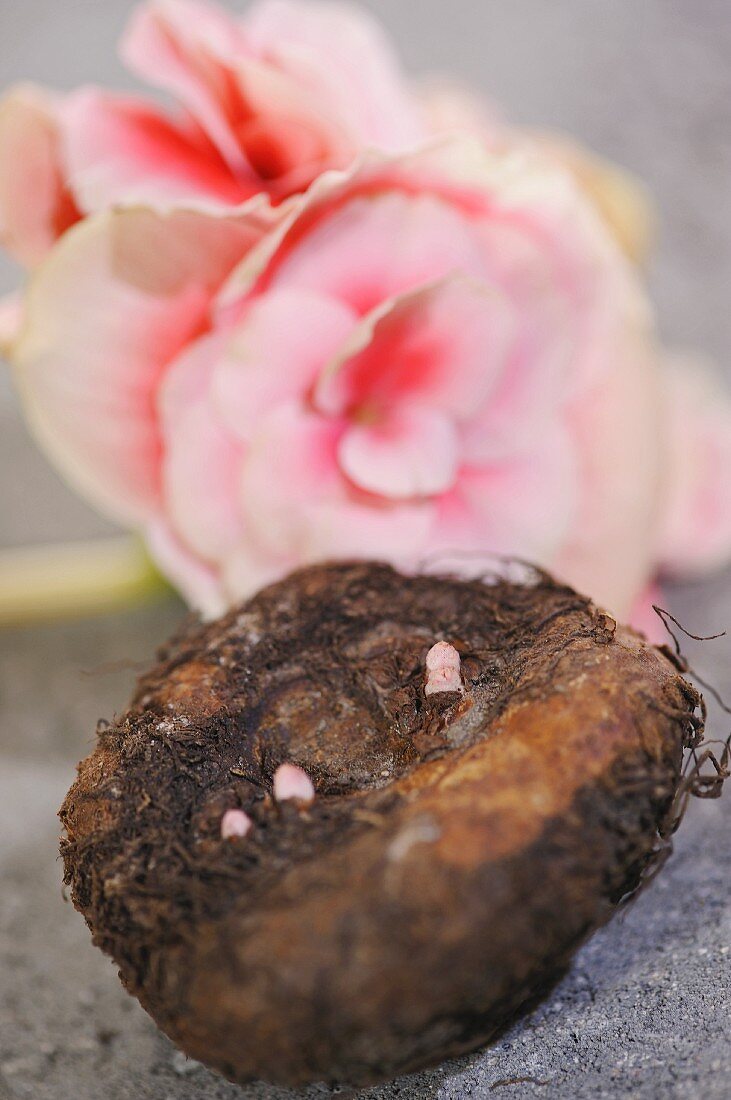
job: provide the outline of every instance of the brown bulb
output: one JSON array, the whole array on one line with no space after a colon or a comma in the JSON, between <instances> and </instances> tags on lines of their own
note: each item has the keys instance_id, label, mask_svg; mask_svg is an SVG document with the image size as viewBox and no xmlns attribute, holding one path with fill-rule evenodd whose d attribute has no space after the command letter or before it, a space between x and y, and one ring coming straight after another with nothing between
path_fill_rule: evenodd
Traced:
<instances>
[{"instance_id":1,"label":"brown bulb","mask_svg":"<svg viewBox=\"0 0 731 1100\"><path fill-rule=\"evenodd\" d=\"M142 680L127 715L103 732L63 805L65 878L100 947L115 959L126 986L183 1051L242 1083L256 1077L293 1086L320 1080L363 1086L479 1047L562 976L578 946L640 882L663 845L662 830L679 783L683 749L696 734L698 697L665 656L570 589L539 573L524 583L402 576L387 566L359 563L315 567L296 573L215 623L191 624Z\"/></svg>"}]
</instances>

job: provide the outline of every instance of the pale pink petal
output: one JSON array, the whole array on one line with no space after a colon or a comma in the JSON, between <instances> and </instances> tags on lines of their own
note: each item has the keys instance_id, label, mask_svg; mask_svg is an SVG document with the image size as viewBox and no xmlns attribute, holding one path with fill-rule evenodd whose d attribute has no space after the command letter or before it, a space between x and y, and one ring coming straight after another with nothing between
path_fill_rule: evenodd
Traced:
<instances>
[{"instance_id":1,"label":"pale pink petal","mask_svg":"<svg viewBox=\"0 0 731 1100\"><path fill-rule=\"evenodd\" d=\"M545 566L551 566L558 549L566 539L576 515L576 469L577 457L566 432L557 424L537 440L532 451L483 470L476 468L462 470L455 489L440 499L438 519L429 542L430 551L504 554L529 559Z\"/></svg>"},{"instance_id":2,"label":"pale pink petal","mask_svg":"<svg viewBox=\"0 0 731 1100\"><path fill-rule=\"evenodd\" d=\"M196 0L151 0L135 9L122 41L121 52L124 61L137 75L170 93L185 105L214 143L232 171L245 177L250 171L233 126L237 111L236 90L232 85L231 66L237 58L243 59L248 52L243 33L233 16L217 5Z\"/></svg>"},{"instance_id":3,"label":"pale pink petal","mask_svg":"<svg viewBox=\"0 0 731 1100\"><path fill-rule=\"evenodd\" d=\"M310 2L297 3L292 0L261 0L247 12L243 24L249 40L260 55L273 62L318 96L324 107L335 112L360 145L372 145L385 150L400 151L426 136L426 126L418 105L400 68L398 57L379 24L364 10L342 4Z\"/></svg>"},{"instance_id":4,"label":"pale pink petal","mask_svg":"<svg viewBox=\"0 0 731 1100\"><path fill-rule=\"evenodd\" d=\"M244 453L238 440L229 430L218 412L211 395L211 380L226 343L227 333L217 333L200 339L191 345L172 363L162 383L158 399L163 443L162 477L165 506L171 523L185 544L204 559L217 563L233 550L243 535L243 518L239 501L239 476Z\"/></svg>"},{"instance_id":5,"label":"pale pink petal","mask_svg":"<svg viewBox=\"0 0 731 1100\"><path fill-rule=\"evenodd\" d=\"M337 449L342 426L289 404L268 415L252 444L245 462L242 483L242 498L250 529L261 546L280 556L283 563L291 556L300 563L351 557L372 558L400 562L416 560L421 551L435 510L431 503L392 503L354 491L340 473L337 462Z\"/></svg>"},{"instance_id":6,"label":"pale pink petal","mask_svg":"<svg viewBox=\"0 0 731 1100\"><path fill-rule=\"evenodd\" d=\"M657 561L657 539L662 501L663 471L663 424L661 378L654 349L630 331L619 329L604 349L613 365L612 371L574 401L568 411L567 423L576 447L579 507L569 538L554 567L579 590L593 598L621 621L627 618L636 599L654 573Z\"/></svg>"},{"instance_id":7,"label":"pale pink petal","mask_svg":"<svg viewBox=\"0 0 731 1100\"><path fill-rule=\"evenodd\" d=\"M195 607L206 619L213 619L223 614L230 602L217 570L204 562L185 547L163 516L158 515L145 526L145 535L147 547L153 559L161 571L182 594L190 606Z\"/></svg>"},{"instance_id":8,"label":"pale pink petal","mask_svg":"<svg viewBox=\"0 0 731 1100\"><path fill-rule=\"evenodd\" d=\"M577 358L580 354L575 327L568 318L557 316L551 299L550 279L545 296L542 287L536 287L529 302L513 304L514 315L523 322L515 325L515 336L501 364L502 369L489 394L474 410L474 415L464 426L462 437L465 460L478 464L499 460L517 450L528 449L550 420L556 416L575 390Z\"/></svg>"},{"instance_id":9,"label":"pale pink petal","mask_svg":"<svg viewBox=\"0 0 731 1100\"><path fill-rule=\"evenodd\" d=\"M22 264L31 268L41 261L55 242L80 216L66 187L61 166L57 120L57 102L48 92L32 86L20 86L9 92L0 103L0 243Z\"/></svg>"},{"instance_id":10,"label":"pale pink petal","mask_svg":"<svg viewBox=\"0 0 731 1100\"><path fill-rule=\"evenodd\" d=\"M512 139L537 143L541 150L570 172L586 196L592 203L604 222L606 227L630 260L641 268L645 266L655 243L657 222L654 200L644 182L625 169L603 158L565 134L550 132L521 132Z\"/></svg>"},{"instance_id":11,"label":"pale pink petal","mask_svg":"<svg viewBox=\"0 0 731 1100\"><path fill-rule=\"evenodd\" d=\"M483 283L457 274L437 283L385 302L365 319L322 378L315 395L318 406L331 413L356 412L360 409L376 413L408 400L427 405L460 421L470 418L482 406L504 371L516 325L509 306L497 291Z\"/></svg>"},{"instance_id":12,"label":"pale pink petal","mask_svg":"<svg viewBox=\"0 0 731 1100\"><path fill-rule=\"evenodd\" d=\"M426 542L435 511L434 501L429 499L393 502L364 494L353 498L334 498L323 501L308 515L304 560L310 562L345 559L386 561L403 568L410 569L423 557Z\"/></svg>"},{"instance_id":13,"label":"pale pink petal","mask_svg":"<svg viewBox=\"0 0 731 1100\"><path fill-rule=\"evenodd\" d=\"M164 369L206 322L213 292L261 231L258 217L212 218L181 212L162 217L140 208L91 217L67 235L39 271L28 294L26 322L13 352L20 387L34 431L72 482L98 505L123 522L137 523L146 520L159 504L161 447L155 404L156 389Z\"/></svg>"},{"instance_id":14,"label":"pale pink petal","mask_svg":"<svg viewBox=\"0 0 731 1100\"><path fill-rule=\"evenodd\" d=\"M234 178L216 150L191 126L184 127L173 124L156 107L138 99L113 96L89 87L68 97L61 113L64 139L64 152L70 185L80 205L87 211L99 210L118 203L182 203L205 199L218 204L235 205L247 197L247 192Z\"/></svg>"},{"instance_id":15,"label":"pale pink petal","mask_svg":"<svg viewBox=\"0 0 731 1100\"><path fill-rule=\"evenodd\" d=\"M545 364L554 361L550 377L566 384L567 345L572 355L570 381L576 389L609 368L603 349L606 337L618 323L649 328L645 298L634 275L592 207L568 173L531 149L495 154L460 136L395 161L370 156L345 176L330 176L319 182L297 208L270 251L254 258L267 269L262 274L263 285L300 285L342 297L364 315L387 299L459 272L484 281L502 291L525 319L522 355L526 362L537 347ZM240 286L257 275L253 262L238 273ZM357 266L349 261L352 254L360 257Z\"/></svg>"},{"instance_id":16,"label":"pale pink petal","mask_svg":"<svg viewBox=\"0 0 731 1100\"><path fill-rule=\"evenodd\" d=\"M16 293L0 298L0 355L9 356L13 345L19 334L24 320L24 301L22 293Z\"/></svg>"},{"instance_id":17,"label":"pale pink petal","mask_svg":"<svg viewBox=\"0 0 731 1100\"><path fill-rule=\"evenodd\" d=\"M256 8L240 24L216 6L195 0L152 0L134 15L123 43L123 57L134 71L170 92L188 108L237 176L250 182L255 175L278 196L305 188L325 168L347 166L361 147L372 144L382 148L402 149L426 136L426 126L385 38L366 16L330 6L266 3Z\"/></svg>"},{"instance_id":18,"label":"pale pink petal","mask_svg":"<svg viewBox=\"0 0 731 1100\"><path fill-rule=\"evenodd\" d=\"M494 461L516 448L528 447L548 418L553 417L572 395L614 368L609 354L611 335L616 327L636 324L605 272L604 264L596 262L596 249L583 244L574 257L567 242L578 234L564 223L572 205L567 199L565 211L559 202L527 213L508 211L481 225L487 265L493 270L485 277L508 297L519 321L512 347L498 384L464 435L468 454L475 463Z\"/></svg>"},{"instance_id":19,"label":"pale pink petal","mask_svg":"<svg viewBox=\"0 0 731 1100\"><path fill-rule=\"evenodd\" d=\"M247 163L262 187L270 189L276 198L304 190L319 174L330 168L346 168L351 162L360 148L343 128L333 107L333 101L321 102L299 83L273 66L257 59L237 60L231 79L236 90L236 115L232 120L232 127Z\"/></svg>"},{"instance_id":20,"label":"pale pink petal","mask_svg":"<svg viewBox=\"0 0 731 1100\"><path fill-rule=\"evenodd\" d=\"M505 169L504 159L489 156L480 141L454 135L426 144L409 153L390 157L373 150L364 152L346 172L327 172L320 176L302 197L288 206L275 231L238 266L221 297L225 307L257 288L268 288L276 284L296 285L346 300L364 315L384 300L457 272L477 278L490 274L480 234L475 232L475 219L484 217L491 207L485 186L508 187L503 177L516 174ZM357 255L357 265L349 261Z\"/></svg>"},{"instance_id":21,"label":"pale pink petal","mask_svg":"<svg viewBox=\"0 0 731 1100\"><path fill-rule=\"evenodd\" d=\"M423 87L421 96L422 106L430 131L435 134L447 134L461 131L478 136L487 146L498 147L505 141L506 125L496 105L476 95L467 87L442 79L431 78Z\"/></svg>"},{"instance_id":22,"label":"pale pink petal","mask_svg":"<svg viewBox=\"0 0 731 1100\"><path fill-rule=\"evenodd\" d=\"M564 386L569 382L576 391L613 369L607 350L618 327L651 333L652 321L645 290L593 207L570 174L530 149L494 156L494 163L503 166L504 178L496 181L491 215L480 228L494 280L502 287L525 318L523 354L527 362L539 353L552 381Z\"/></svg>"},{"instance_id":23,"label":"pale pink petal","mask_svg":"<svg viewBox=\"0 0 731 1100\"><path fill-rule=\"evenodd\" d=\"M221 578L230 606L249 598L270 584L282 579L302 564L295 556L284 554L278 555L269 550L265 550L252 538L245 537L237 546L235 550L221 565Z\"/></svg>"},{"instance_id":24,"label":"pale pink petal","mask_svg":"<svg viewBox=\"0 0 731 1100\"><path fill-rule=\"evenodd\" d=\"M649 585L640 594L630 611L628 622L635 630L644 635L649 642L654 645L662 645L671 642L670 636L663 624L660 617L654 609L653 605L662 608L666 606L662 592L657 585Z\"/></svg>"},{"instance_id":25,"label":"pale pink petal","mask_svg":"<svg viewBox=\"0 0 731 1100\"><path fill-rule=\"evenodd\" d=\"M337 113L337 99L313 88L296 73L290 75L271 57L259 56L244 31L223 9L195 0L153 0L134 14L123 43L123 56L132 69L180 99L201 126L241 184L251 193L258 188L270 190L279 197L304 188L326 167L346 167L357 151L359 143L349 136ZM329 57L320 66L333 63Z\"/></svg>"},{"instance_id":26,"label":"pale pink petal","mask_svg":"<svg viewBox=\"0 0 731 1100\"><path fill-rule=\"evenodd\" d=\"M726 390L711 369L686 360L669 366L665 380L665 412L667 501L661 525L658 552L662 564L668 571L697 573L727 564L731 559L731 401Z\"/></svg>"},{"instance_id":27,"label":"pale pink petal","mask_svg":"<svg viewBox=\"0 0 731 1100\"><path fill-rule=\"evenodd\" d=\"M222 416L233 432L242 439L249 439L266 413L280 401L308 396L318 376L352 331L358 319L352 310L337 300L303 290L276 290L249 303L231 338L212 379L213 395Z\"/></svg>"},{"instance_id":28,"label":"pale pink petal","mask_svg":"<svg viewBox=\"0 0 731 1100\"><path fill-rule=\"evenodd\" d=\"M242 471L242 500L247 523L262 545L277 554L301 553L306 545L308 514L322 503L341 496L344 490L343 480L337 465L337 445L342 429L339 424L308 413L297 403L286 403L265 417L251 443Z\"/></svg>"},{"instance_id":29,"label":"pale pink petal","mask_svg":"<svg viewBox=\"0 0 731 1100\"><path fill-rule=\"evenodd\" d=\"M432 408L398 408L385 414L374 424L354 424L346 430L339 445L338 454L341 469L359 488L392 499L400 499L438 494L451 488L455 481L459 458L459 444L455 427L445 415Z\"/></svg>"},{"instance_id":30,"label":"pale pink petal","mask_svg":"<svg viewBox=\"0 0 731 1100\"><path fill-rule=\"evenodd\" d=\"M407 195L395 191L367 198L358 196L330 212L326 220L318 224L289 247L284 247L270 277L273 286L306 288L345 301L363 315L389 299L412 291L456 273L479 279L486 271L484 251L467 218L456 208L431 194Z\"/></svg>"}]
</instances>

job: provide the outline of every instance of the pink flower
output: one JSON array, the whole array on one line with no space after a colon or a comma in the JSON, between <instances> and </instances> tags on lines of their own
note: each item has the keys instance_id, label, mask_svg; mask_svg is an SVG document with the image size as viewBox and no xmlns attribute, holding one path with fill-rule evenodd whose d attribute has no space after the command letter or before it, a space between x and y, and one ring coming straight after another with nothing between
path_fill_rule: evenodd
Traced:
<instances>
[{"instance_id":1,"label":"pink flower","mask_svg":"<svg viewBox=\"0 0 731 1100\"><path fill-rule=\"evenodd\" d=\"M29 86L19 86L6 95L0 103L0 241L15 259L26 267L33 267L45 256L55 242L80 216L74 199L67 186L61 162L60 137L57 122L59 100L40 89Z\"/></svg>"},{"instance_id":2,"label":"pink flower","mask_svg":"<svg viewBox=\"0 0 731 1100\"><path fill-rule=\"evenodd\" d=\"M173 97L178 108L89 88L62 97L24 85L0 101L0 240L33 274L28 295L0 302L0 350L11 349L36 433L79 489L120 521L143 529L161 565L197 606L213 612L302 562L354 555L386 558L408 569L440 554L514 553L542 561L624 616L657 572L709 568L731 557L731 501L724 481L731 422L728 403L684 374L666 376L659 366L647 303L617 245L636 258L647 246L646 200L630 180L572 146L511 131L468 95L443 89L419 95L405 80L385 38L365 13L331 4L260 0L240 19L204 0L152 0L136 10L121 46L130 69ZM429 134L457 130L476 135L423 146Z\"/></svg>"},{"instance_id":3,"label":"pink flower","mask_svg":"<svg viewBox=\"0 0 731 1100\"><path fill-rule=\"evenodd\" d=\"M90 218L61 242L35 277L15 358L22 391L37 434L78 488L120 520L144 529L160 563L195 605L212 614L302 563L352 556L385 559L409 569L441 554L515 554L542 562L593 595L619 617L626 614L669 553L667 503L673 500L673 529L697 507L696 483L679 495L668 482L672 444L648 307L631 268L570 175L533 149L491 155L478 142L455 138L397 158L369 156L347 173L329 173L286 210L252 204L234 213L120 209ZM717 558L731 549L731 534L725 526L712 555ZM726 523L731 502L718 498Z\"/></svg>"},{"instance_id":4,"label":"pink flower","mask_svg":"<svg viewBox=\"0 0 731 1100\"><path fill-rule=\"evenodd\" d=\"M276 202L305 189L324 169L345 168L366 145L395 151L413 144L426 135L426 122L403 77L389 43L373 20L357 9L291 0L259 0L242 19L205 0L150 0L135 11L121 45L122 57L135 74L171 95L180 106L171 114L143 97L107 93L91 86L61 98L28 86L12 90L0 104L0 240L25 265L34 266L63 232L80 217L118 203L235 205L263 192Z\"/></svg>"}]
</instances>

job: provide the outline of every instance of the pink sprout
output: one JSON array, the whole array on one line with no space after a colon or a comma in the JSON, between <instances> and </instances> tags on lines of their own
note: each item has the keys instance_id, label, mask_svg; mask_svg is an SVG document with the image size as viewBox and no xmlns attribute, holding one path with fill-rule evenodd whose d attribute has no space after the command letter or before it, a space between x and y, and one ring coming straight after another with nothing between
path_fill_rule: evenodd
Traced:
<instances>
[{"instance_id":1,"label":"pink sprout","mask_svg":"<svg viewBox=\"0 0 731 1100\"><path fill-rule=\"evenodd\" d=\"M246 813L239 809L229 809L224 814L221 821L221 836L223 840L228 840L245 837L252 827L253 823Z\"/></svg>"},{"instance_id":2,"label":"pink sprout","mask_svg":"<svg viewBox=\"0 0 731 1100\"><path fill-rule=\"evenodd\" d=\"M463 688L460 674L460 656L455 647L444 641L440 641L432 647L426 657L427 679L425 690L426 696L442 692L462 692Z\"/></svg>"},{"instance_id":3,"label":"pink sprout","mask_svg":"<svg viewBox=\"0 0 731 1100\"><path fill-rule=\"evenodd\" d=\"M313 802L315 798L315 789L308 775L300 768L292 764L284 763L276 770L273 782L273 791L275 799L279 802L290 800L299 801L308 804Z\"/></svg>"}]
</instances>

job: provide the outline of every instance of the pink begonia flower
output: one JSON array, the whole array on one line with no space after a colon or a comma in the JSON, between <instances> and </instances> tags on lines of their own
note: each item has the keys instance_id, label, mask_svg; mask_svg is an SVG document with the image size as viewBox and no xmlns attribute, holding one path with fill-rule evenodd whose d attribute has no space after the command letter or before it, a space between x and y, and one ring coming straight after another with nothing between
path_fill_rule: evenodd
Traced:
<instances>
[{"instance_id":1,"label":"pink begonia flower","mask_svg":"<svg viewBox=\"0 0 731 1100\"><path fill-rule=\"evenodd\" d=\"M725 471L709 469L677 489L673 440L648 306L632 268L571 176L535 149L492 154L476 141L454 137L399 157L368 156L346 173L328 173L286 211L247 207L233 214L119 209L90 218L64 238L34 278L15 359L30 418L42 442L81 491L120 520L144 528L156 558L194 605L212 615L300 564L344 556L383 559L412 570L439 552L516 554L545 564L624 618L663 563L704 563L709 538L717 561L731 550L728 494L716 492ZM679 454L709 442L689 428ZM693 522L696 543L675 536ZM716 410L721 423L731 423L727 404Z\"/></svg>"}]
</instances>

